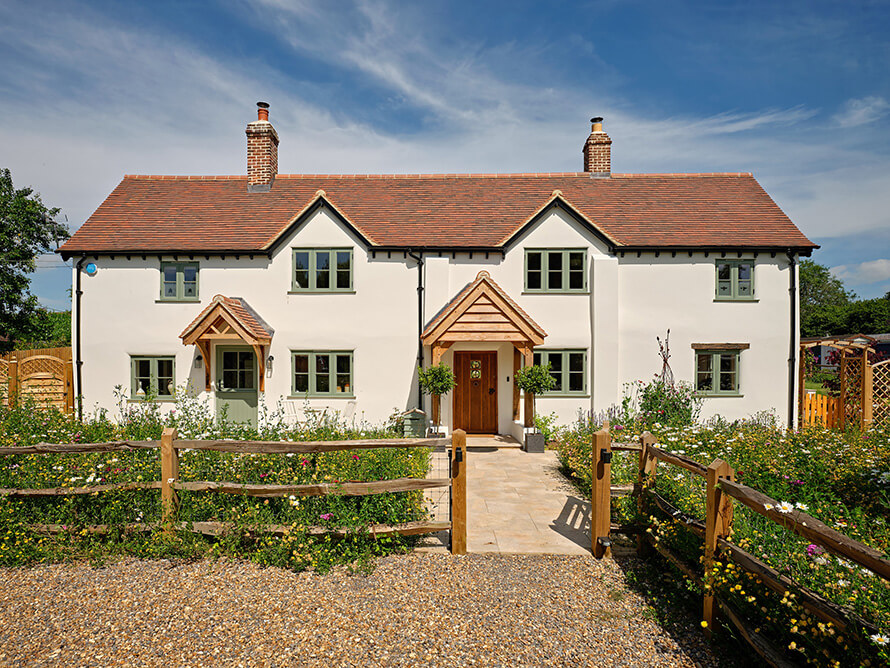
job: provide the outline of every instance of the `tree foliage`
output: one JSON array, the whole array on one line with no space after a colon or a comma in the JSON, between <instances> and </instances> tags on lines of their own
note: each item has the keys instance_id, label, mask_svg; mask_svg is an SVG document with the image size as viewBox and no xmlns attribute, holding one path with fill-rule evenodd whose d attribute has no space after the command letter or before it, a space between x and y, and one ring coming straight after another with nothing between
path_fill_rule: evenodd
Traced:
<instances>
[{"instance_id":1,"label":"tree foliage","mask_svg":"<svg viewBox=\"0 0 890 668\"><path fill-rule=\"evenodd\" d=\"M800 264L800 323L801 335L805 337L826 336L841 336L862 333L879 333L890 331L890 293L882 297L857 301L855 293L845 289L841 280L832 275L829 268L810 260L802 260Z\"/></svg>"},{"instance_id":2,"label":"tree foliage","mask_svg":"<svg viewBox=\"0 0 890 668\"><path fill-rule=\"evenodd\" d=\"M59 212L59 208L50 208L43 204L39 194L28 188L14 189L10 169L0 169L0 334L7 339L1 346L9 347L15 339L30 338L34 325L33 321L39 309L37 298L29 292L31 276L36 267L36 256L41 253L50 252L58 241L68 238L68 229L53 219Z\"/></svg>"}]
</instances>

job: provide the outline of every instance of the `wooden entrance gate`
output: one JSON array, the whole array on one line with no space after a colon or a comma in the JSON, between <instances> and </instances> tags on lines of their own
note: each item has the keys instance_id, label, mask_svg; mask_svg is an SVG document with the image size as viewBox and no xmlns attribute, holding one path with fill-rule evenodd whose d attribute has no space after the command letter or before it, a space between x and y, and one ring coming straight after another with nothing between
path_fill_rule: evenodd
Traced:
<instances>
[{"instance_id":1,"label":"wooden entrance gate","mask_svg":"<svg viewBox=\"0 0 890 668\"><path fill-rule=\"evenodd\" d=\"M30 400L38 404L54 407L67 412L73 412L74 406L72 353L70 347L12 351L0 357L0 389L3 405L7 407L17 402Z\"/></svg>"}]
</instances>

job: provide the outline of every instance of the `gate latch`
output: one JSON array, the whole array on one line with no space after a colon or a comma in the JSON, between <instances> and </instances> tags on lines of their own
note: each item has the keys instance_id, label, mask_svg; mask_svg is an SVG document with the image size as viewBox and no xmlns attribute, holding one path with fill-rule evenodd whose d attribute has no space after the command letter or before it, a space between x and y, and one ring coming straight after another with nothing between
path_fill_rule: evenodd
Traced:
<instances>
[{"instance_id":1,"label":"gate latch","mask_svg":"<svg viewBox=\"0 0 890 668\"><path fill-rule=\"evenodd\" d=\"M610 464L612 460L612 452L610 451L602 450L601 453L600 461L605 464Z\"/></svg>"}]
</instances>

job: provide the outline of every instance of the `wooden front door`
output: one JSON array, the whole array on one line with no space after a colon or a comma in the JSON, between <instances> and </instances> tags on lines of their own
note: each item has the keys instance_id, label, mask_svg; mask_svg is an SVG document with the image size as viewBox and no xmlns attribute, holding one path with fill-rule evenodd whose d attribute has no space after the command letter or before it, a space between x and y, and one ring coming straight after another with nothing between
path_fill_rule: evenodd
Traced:
<instances>
[{"instance_id":1,"label":"wooden front door","mask_svg":"<svg viewBox=\"0 0 890 668\"><path fill-rule=\"evenodd\" d=\"M496 434L498 429L497 400L497 351L474 352L457 350L454 354L454 369L456 380L456 386L453 392L453 422L452 429L462 429L468 433Z\"/></svg>"}]
</instances>

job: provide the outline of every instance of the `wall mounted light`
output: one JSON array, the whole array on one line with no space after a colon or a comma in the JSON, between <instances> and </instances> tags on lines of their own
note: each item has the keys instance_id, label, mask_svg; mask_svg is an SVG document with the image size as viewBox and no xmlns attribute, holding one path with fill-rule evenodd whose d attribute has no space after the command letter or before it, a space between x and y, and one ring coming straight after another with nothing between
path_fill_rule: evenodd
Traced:
<instances>
[{"instance_id":1,"label":"wall mounted light","mask_svg":"<svg viewBox=\"0 0 890 668\"><path fill-rule=\"evenodd\" d=\"M203 366L203 358L201 354L198 354L195 359L194 363L194 367L197 369L201 369Z\"/></svg>"}]
</instances>

